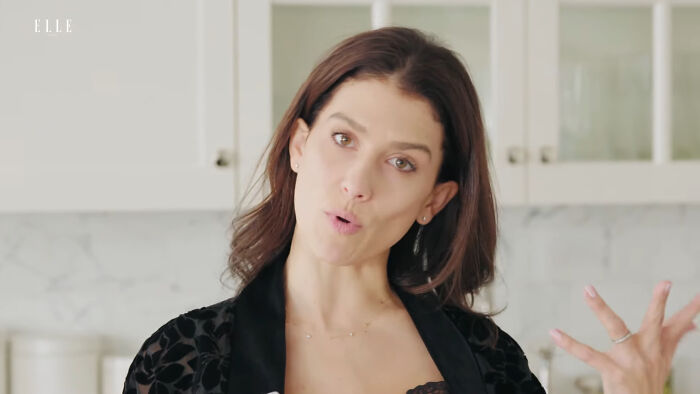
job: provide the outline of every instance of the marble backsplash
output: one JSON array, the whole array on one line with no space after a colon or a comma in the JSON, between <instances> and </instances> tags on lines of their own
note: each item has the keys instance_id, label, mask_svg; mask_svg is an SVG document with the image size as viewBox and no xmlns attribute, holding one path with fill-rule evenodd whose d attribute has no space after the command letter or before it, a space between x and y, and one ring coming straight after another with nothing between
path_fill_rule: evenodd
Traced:
<instances>
[{"instance_id":1,"label":"marble backsplash","mask_svg":"<svg viewBox=\"0 0 700 394\"><path fill-rule=\"evenodd\" d=\"M230 212L134 212L118 213L0 214L0 331L97 334L105 337L108 352L132 356L144 340L164 322L186 311L228 298L236 284L221 280L228 252ZM527 354L532 371L537 372L542 363L537 349L551 343L546 331L556 327L599 349L610 349L607 334L583 299L583 285L591 283L634 331L638 328L649 302L654 284L666 278L673 282L666 312L668 317L700 291L700 205L673 205L669 206L594 206L531 208L503 208L499 215L500 231L497 280L484 295L494 309L507 308L494 320L520 343ZM674 365L674 393L700 392L700 376L690 371L700 371L700 332L694 332L680 343ZM591 367L555 347L551 389L553 393L575 393L574 380L577 376L596 373Z\"/></svg>"}]
</instances>

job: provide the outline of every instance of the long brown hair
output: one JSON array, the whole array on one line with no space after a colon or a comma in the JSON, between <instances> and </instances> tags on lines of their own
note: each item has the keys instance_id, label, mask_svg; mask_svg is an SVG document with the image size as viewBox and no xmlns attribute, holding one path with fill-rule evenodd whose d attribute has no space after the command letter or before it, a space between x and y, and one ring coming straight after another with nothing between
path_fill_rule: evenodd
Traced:
<instances>
[{"instance_id":1,"label":"long brown hair","mask_svg":"<svg viewBox=\"0 0 700 394\"><path fill-rule=\"evenodd\" d=\"M392 78L404 93L424 98L429 102L443 127L443 161L435 182L456 181L459 191L422 230L420 236L420 250L417 256L413 250L420 225L416 222L390 250L387 272L391 282L414 295L435 291L441 305L449 305L490 320L496 313L473 311L474 299L481 287L493 281L497 230L496 207L489 176L486 140L478 96L470 78L458 55L444 46L434 37L412 28L392 26L359 33L340 42L315 66L292 100L266 149L267 163L264 175L269 184L269 191L262 201L245 213L237 212L231 226L233 232L227 271L244 286L252 280L263 266L282 253L288 252L296 222L294 210L294 193L296 173L291 170L289 151L290 135L297 118L302 118L312 128L317 116L339 85L348 78ZM427 258L427 267L423 267L424 254ZM488 331L496 331L492 324Z\"/></svg>"}]
</instances>

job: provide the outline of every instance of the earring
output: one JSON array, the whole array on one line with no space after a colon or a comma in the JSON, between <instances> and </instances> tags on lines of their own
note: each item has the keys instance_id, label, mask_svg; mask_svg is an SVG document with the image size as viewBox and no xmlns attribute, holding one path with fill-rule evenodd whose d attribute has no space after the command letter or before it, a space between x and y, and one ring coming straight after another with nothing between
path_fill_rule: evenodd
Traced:
<instances>
[{"instance_id":1,"label":"earring","mask_svg":"<svg viewBox=\"0 0 700 394\"><path fill-rule=\"evenodd\" d=\"M416 256L420 255L422 266L422 270L427 273L428 269L428 259L427 250L425 250L425 245L422 252L420 250L420 244L422 240L422 233L425 226L424 225L420 225L416 235L416 238L413 247L413 254ZM432 279L430 275L427 275L427 282L431 284ZM439 295L434 287L431 292L437 296ZM426 219L426 216L422 216L422 219L425 223Z\"/></svg>"},{"instance_id":2,"label":"earring","mask_svg":"<svg viewBox=\"0 0 700 394\"><path fill-rule=\"evenodd\" d=\"M295 163L295 168L294 166L295 170L298 170L299 164L297 163Z\"/></svg>"},{"instance_id":3,"label":"earring","mask_svg":"<svg viewBox=\"0 0 700 394\"><path fill-rule=\"evenodd\" d=\"M418 257L420 246L421 238L424 226L420 225L416 234L416 236L413 247L413 254Z\"/></svg>"}]
</instances>

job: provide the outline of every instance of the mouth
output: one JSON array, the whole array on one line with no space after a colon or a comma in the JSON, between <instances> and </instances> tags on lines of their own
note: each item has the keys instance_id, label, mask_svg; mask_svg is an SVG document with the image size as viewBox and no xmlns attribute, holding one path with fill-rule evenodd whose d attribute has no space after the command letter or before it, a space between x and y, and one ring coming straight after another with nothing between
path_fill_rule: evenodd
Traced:
<instances>
[{"instance_id":1,"label":"mouth","mask_svg":"<svg viewBox=\"0 0 700 394\"><path fill-rule=\"evenodd\" d=\"M350 224L358 227L362 227L362 225L357 217L351 213L343 210L332 210L330 211L324 211L327 215L334 218L341 223L346 224Z\"/></svg>"},{"instance_id":2,"label":"mouth","mask_svg":"<svg viewBox=\"0 0 700 394\"><path fill-rule=\"evenodd\" d=\"M355 233L359 231L362 226L352 221L353 220L346 219L345 215L341 216L336 213L332 212L325 212L328 218L333 229L335 229L338 233L346 235L350 235ZM351 217L353 216L347 215Z\"/></svg>"}]
</instances>

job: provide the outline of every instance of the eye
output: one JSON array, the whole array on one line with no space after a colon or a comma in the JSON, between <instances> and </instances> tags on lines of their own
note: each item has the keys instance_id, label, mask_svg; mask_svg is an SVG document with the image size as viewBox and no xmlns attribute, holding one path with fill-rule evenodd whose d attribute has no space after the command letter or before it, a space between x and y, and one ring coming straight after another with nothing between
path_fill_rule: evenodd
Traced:
<instances>
[{"instance_id":1,"label":"eye","mask_svg":"<svg viewBox=\"0 0 700 394\"><path fill-rule=\"evenodd\" d=\"M413 163L406 159L404 158L398 157L391 160L395 160L394 159L402 163L406 163L408 166L409 170L402 172L412 172L416 170L416 166ZM402 166L404 167L396 167L400 169L402 168L406 168L406 166Z\"/></svg>"},{"instance_id":2,"label":"eye","mask_svg":"<svg viewBox=\"0 0 700 394\"><path fill-rule=\"evenodd\" d=\"M332 138L336 141L338 141L339 140L335 138L336 135L340 135L341 136L347 141L349 140L349 138L346 134L338 132L332 134ZM344 144L339 144L342 145Z\"/></svg>"},{"instance_id":3,"label":"eye","mask_svg":"<svg viewBox=\"0 0 700 394\"><path fill-rule=\"evenodd\" d=\"M403 172L414 172L417 168L415 164L406 158L401 157L397 157L390 160L396 160L401 164L398 166L394 166ZM341 135L341 141L351 141L348 135L344 133L340 132L335 132L337 133L332 133L331 137L336 141L336 144L343 146L347 146L346 144L338 143L336 136ZM402 170L405 168L410 168L407 170Z\"/></svg>"}]
</instances>

